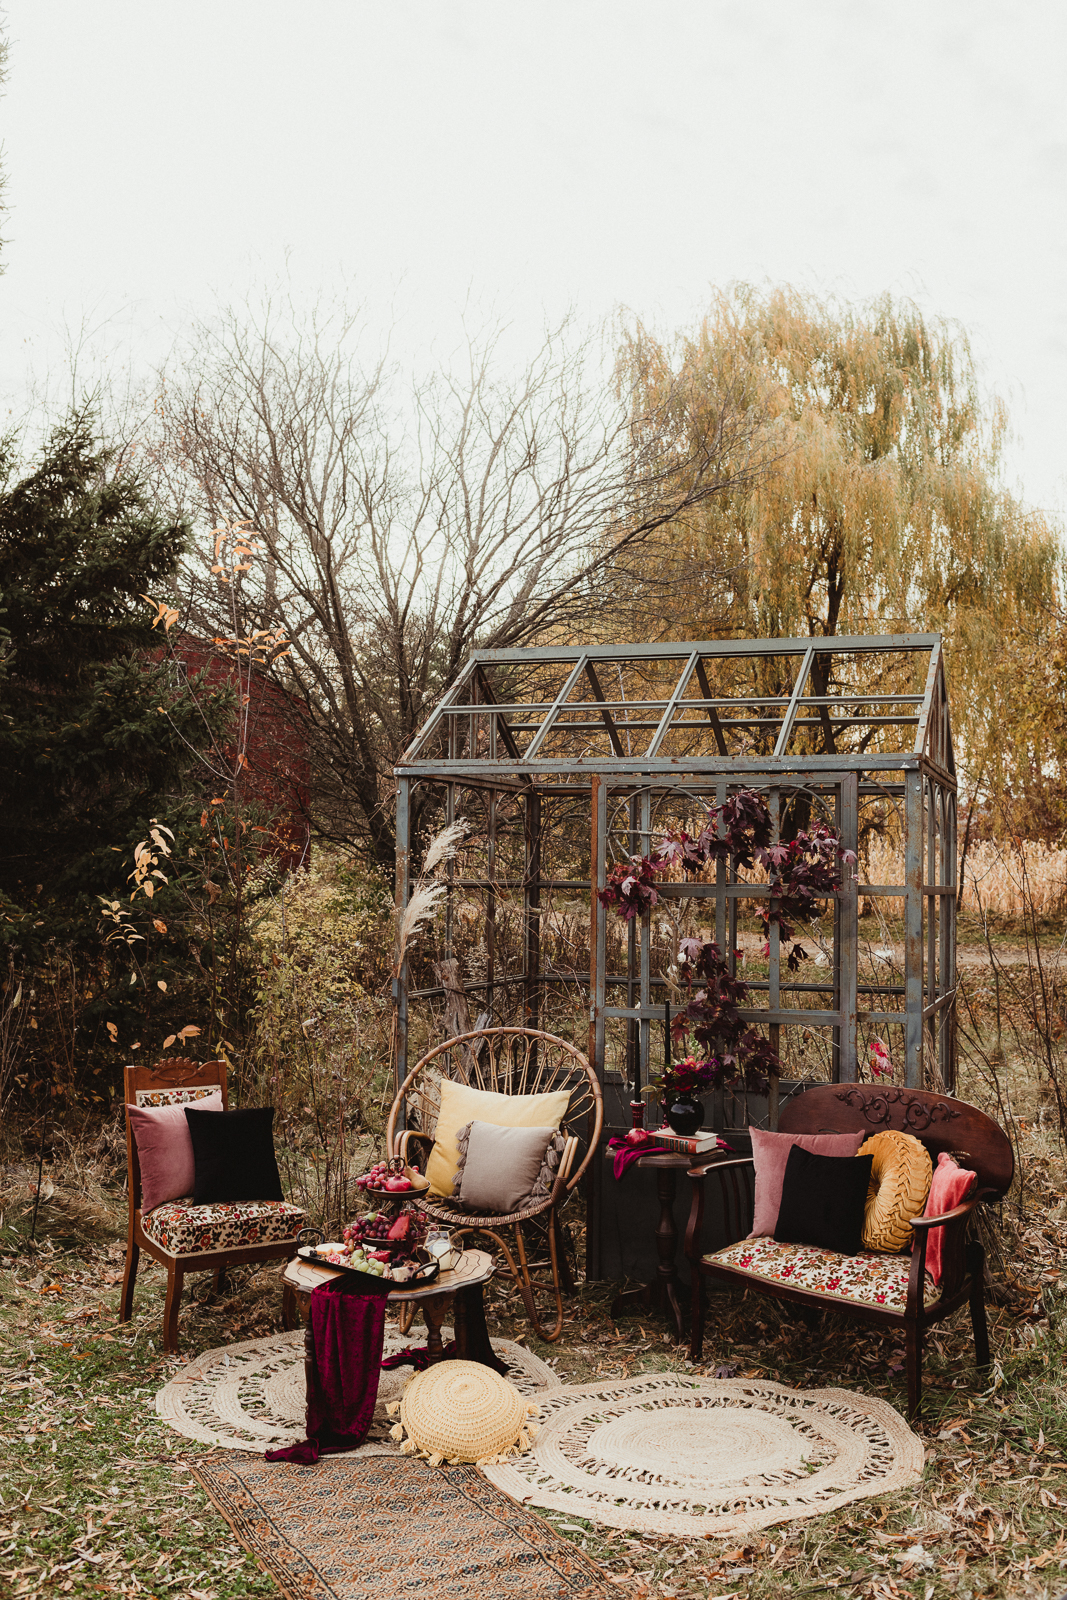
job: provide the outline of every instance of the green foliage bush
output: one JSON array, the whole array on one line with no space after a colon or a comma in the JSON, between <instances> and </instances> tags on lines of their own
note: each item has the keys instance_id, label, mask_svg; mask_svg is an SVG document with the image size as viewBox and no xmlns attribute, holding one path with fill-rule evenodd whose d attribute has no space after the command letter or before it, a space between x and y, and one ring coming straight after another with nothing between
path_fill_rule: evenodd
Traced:
<instances>
[{"instance_id":1,"label":"green foliage bush","mask_svg":"<svg viewBox=\"0 0 1067 1600\"><path fill-rule=\"evenodd\" d=\"M352 1184L379 1143L392 1093L390 1049L392 923L390 899L375 877L363 878L338 855L324 850L314 853L310 867L289 874L270 898L253 934L259 974L253 1026L244 1060L235 1064L235 1085L245 1103L270 1103L276 1107L276 1138L287 1192L304 1203L313 1217L328 1224L345 1221L356 1196Z\"/></svg>"}]
</instances>

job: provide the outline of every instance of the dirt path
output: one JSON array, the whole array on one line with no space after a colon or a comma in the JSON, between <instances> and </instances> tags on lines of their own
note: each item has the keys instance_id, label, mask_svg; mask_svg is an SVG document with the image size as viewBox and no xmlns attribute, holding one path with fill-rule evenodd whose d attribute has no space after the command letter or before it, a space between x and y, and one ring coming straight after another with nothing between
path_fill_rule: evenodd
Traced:
<instances>
[{"instance_id":1,"label":"dirt path","mask_svg":"<svg viewBox=\"0 0 1067 1600\"><path fill-rule=\"evenodd\" d=\"M902 942L885 943L876 938L867 936L861 928L860 944L861 958L902 970L904 963L904 947ZM984 944L962 944L957 946L957 963L959 967L968 969L989 968L989 952ZM994 954L1002 966L1026 968L1028 961L1025 944L1012 945L994 944ZM1058 946L1049 943L1042 947L1041 958L1044 969L1064 970L1067 966L1067 942ZM744 932L738 934L737 946L745 959L759 959L763 942L759 934ZM815 965L827 965L815 955ZM705 932L705 937L714 937L712 930ZM800 938L810 951L811 945Z\"/></svg>"}]
</instances>

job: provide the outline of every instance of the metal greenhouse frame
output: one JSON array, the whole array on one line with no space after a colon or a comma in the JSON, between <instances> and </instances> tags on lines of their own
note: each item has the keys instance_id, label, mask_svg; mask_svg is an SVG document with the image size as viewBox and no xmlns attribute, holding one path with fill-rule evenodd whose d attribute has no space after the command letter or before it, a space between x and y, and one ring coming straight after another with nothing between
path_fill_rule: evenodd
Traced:
<instances>
[{"instance_id":1,"label":"metal greenhouse frame","mask_svg":"<svg viewBox=\"0 0 1067 1600\"><path fill-rule=\"evenodd\" d=\"M498 1022L507 1007L533 1027L543 1026L544 997L552 983L588 984L589 1054L603 1082L609 1056L632 1094L658 1060L658 1021L664 1017L667 977L654 969L655 928L649 912L626 928L624 971L609 971L608 914L589 889L603 888L613 855L646 854L662 827L750 787L765 794L775 826L787 830L816 813L835 825L847 849L876 834L900 852L898 882L865 884L852 869L832 908L833 933L815 971L794 976L784 965L776 924L771 926L765 980L751 982L749 1020L767 1027L776 1046L789 1029L822 1030L831 1079L854 1082L862 1071L862 1030L897 1028L907 1085L955 1089L956 782L941 635L908 634L864 637L734 640L478 651L473 654L397 767L397 902L404 907L411 891L411 796L415 785L436 785L446 821L458 817L475 790L486 821L481 869L464 877L451 870L443 947L451 954L454 905L478 902L483 919L484 978L466 985L479 1010ZM747 901L767 899L768 886L718 864L697 881L658 885L664 901L695 901L709 931L736 965L738 916ZM540 940L545 899L555 891L590 901L589 979L543 971ZM553 829L565 812L572 834L587 811L589 876L553 876L544 864ZM860 897L884 910L886 900L903 905L903 961L892 950L861 953ZM500 896L522 892L522 970L503 973L495 957L495 922ZM410 1006L444 991L410 991L407 961L395 983L399 1082L407 1071ZM496 828L504 804L521 816L523 871L504 880Z\"/></svg>"}]
</instances>

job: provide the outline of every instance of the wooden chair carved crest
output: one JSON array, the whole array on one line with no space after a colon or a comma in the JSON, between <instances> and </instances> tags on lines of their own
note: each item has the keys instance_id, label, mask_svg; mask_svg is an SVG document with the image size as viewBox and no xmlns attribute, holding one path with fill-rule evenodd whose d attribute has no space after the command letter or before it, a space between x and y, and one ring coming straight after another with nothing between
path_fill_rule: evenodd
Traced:
<instances>
[{"instance_id":1,"label":"wooden chair carved crest","mask_svg":"<svg viewBox=\"0 0 1067 1600\"><path fill-rule=\"evenodd\" d=\"M226 1064L218 1060L198 1063L186 1058L167 1058L153 1066L129 1065L125 1068L125 1089L129 1211L127 1250L120 1306L120 1322L131 1319L139 1258L142 1250L166 1267L167 1281L163 1334L164 1349L176 1353L179 1314L185 1274L198 1271L213 1271L216 1290L223 1286L226 1267L293 1255L297 1236L306 1221L302 1208L280 1200L194 1205L191 1197L165 1202L142 1216L141 1178L136 1145L127 1108L192 1103L220 1090L224 1110L228 1105ZM283 1319L292 1326L292 1307L283 1300Z\"/></svg>"},{"instance_id":2,"label":"wooden chair carved crest","mask_svg":"<svg viewBox=\"0 0 1067 1600\"><path fill-rule=\"evenodd\" d=\"M603 1101L599 1082L585 1055L569 1042L540 1030L499 1027L474 1030L436 1045L419 1061L401 1085L390 1110L386 1133L386 1149L422 1171L433 1147L439 1096L437 1085L443 1077L489 1093L523 1096L569 1090L569 1101L559 1129L565 1140L554 1182L547 1197L515 1212L474 1214L450 1198L433 1194L412 1196L417 1206L433 1221L455 1233L473 1232L485 1235L497 1245L535 1332L549 1343L559 1338L563 1323L563 1294L575 1292L558 1214L579 1183L598 1146L603 1122Z\"/></svg>"}]
</instances>

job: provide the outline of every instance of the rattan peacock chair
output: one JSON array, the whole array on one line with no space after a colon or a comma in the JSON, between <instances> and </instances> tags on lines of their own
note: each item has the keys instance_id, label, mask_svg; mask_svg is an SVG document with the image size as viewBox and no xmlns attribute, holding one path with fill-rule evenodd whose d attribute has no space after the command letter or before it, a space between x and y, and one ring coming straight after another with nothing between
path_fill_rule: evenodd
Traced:
<instances>
[{"instance_id":1,"label":"rattan peacock chair","mask_svg":"<svg viewBox=\"0 0 1067 1600\"><path fill-rule=\"evenodd\" d=\"M423 1171L434 1141L441 1078L449 1078L475 1089L516 1096L570 1089L570 1098L560 1128L566 1140L549 1196L524 1210L503 1214L474 1214L453 1200L431 1194L412 1197L422 1212L456 1234L471 1232L485 1235L497 1245L535 1331L549 1343L559 1338L563 1323L563 1292L575 1292L558 1213L579 1182L598 1147L603 1121L603 1101L599 1082L586 1057L569 1042L541 1030L503 1027L476 1030L450 1039L430 1050L404 1079L391 1108L386 1131L386 1149ZM537 1296L551 1296L555 1320L549 1321L538 1311ZM547 1251L544 1258L529 1256L527 1233ZM502 1230L513 1233L513 1250Z\"/></svg>"}]
</instances>

